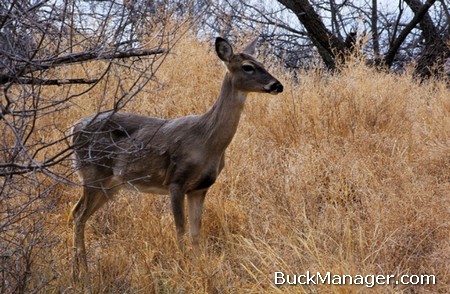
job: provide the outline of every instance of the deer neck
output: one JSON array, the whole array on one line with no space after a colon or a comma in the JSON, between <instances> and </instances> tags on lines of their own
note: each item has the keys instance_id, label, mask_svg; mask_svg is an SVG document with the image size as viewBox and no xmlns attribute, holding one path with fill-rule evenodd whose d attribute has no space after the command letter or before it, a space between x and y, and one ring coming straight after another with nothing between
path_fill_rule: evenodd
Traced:
<instances>
[{"instance_id":1,"label":"deer neck","mask_svg":"<svg viewBox=\"0 0 450 294\"><path fill-rule=\"evenodd\" d=\"M233 88L232 79L229 73L227 73L224 79L218 98L212 107L201 117L204 124L205 130L204 136L207 141L207 145L218 152L223 152L231 142L236 132L244 105L246 98L246 93Z\"/></svg>"}]
</instances>

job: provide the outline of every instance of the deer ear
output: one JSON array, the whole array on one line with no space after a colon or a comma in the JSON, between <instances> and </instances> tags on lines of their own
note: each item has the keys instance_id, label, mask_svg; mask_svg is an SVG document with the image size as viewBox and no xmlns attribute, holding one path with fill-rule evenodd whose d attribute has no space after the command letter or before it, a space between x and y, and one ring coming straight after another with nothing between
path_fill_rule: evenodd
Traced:
<instances>
[{"instance_id":1,"label":"deer ear","mask_svg":"<svg viewBox=\"0 0 450 294\"><path fill-rule=\"evenodd\" d=\"M243 50L243 54L244 53L251 55L254 55L255 53L255 49L258 41L258 37L257 37L249 43Z\"/></svg>"},{"instance_id":2,"label":"deer ear","mask_svg":"<svg viewBox=\"0 0 450 294\"><path fill-rule=\"evenodd\" d=\"M220 37L217 37L215 43L216 52L218 56L222 61L229 62L231 59L233 55L233 50L230 44L224 39Z\"/></svg>"}]
</instances>

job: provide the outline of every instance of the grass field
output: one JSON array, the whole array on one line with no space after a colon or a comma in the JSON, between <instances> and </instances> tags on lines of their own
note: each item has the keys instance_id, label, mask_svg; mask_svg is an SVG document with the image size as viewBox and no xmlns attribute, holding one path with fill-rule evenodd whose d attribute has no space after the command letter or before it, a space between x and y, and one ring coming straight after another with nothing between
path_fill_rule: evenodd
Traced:
<instances>
[{"instance_id":1,"label":"grass field","mask_svg":"<svg viewBox=\"0 0 450 294\"><path fill-rule=\"evenodd\" d=\"M71 279L71 228L66 224L67 215L81 193L81 188L59 184L54 192L56 205L51 214L42 215L51 244L37 253L30 282L49 280L39 292L146 293L415 293L450 292L450 92L444 82L430 81L419 84L407 73L400 75L383 73L367 67L357 59L349 61L336 76L325 74L317 70L298 72L298 82L293 82L290 74L282 71L280 64L270 63L269 70L285 85L285 91L277 96L254 94L249 95L235 139L227 151L226 166L206 198L202 232L203 254L198 258L181 255L177 248L173 221L168 197L124 192L93 216L87 226L88 259L90 270L90 282L73 289ZM186 36L176 47L158 72L158 91L153 91L152 85L128 104L125 110L158 117L174 117L205 112L213 103L218 94L225 69L212 50L212 43L200 43ZM363 285L317 285L275 286L274 272L302 275L308 271L344 275L436 275L436 285L386 285L369 288ZM76 105L52 117L63 129L67 129L82 116L92 114L102 101L95 99L95 89L90 94L77 98ZM98 91L105 91L99 84Z\"/></svg>"}]
</instances>

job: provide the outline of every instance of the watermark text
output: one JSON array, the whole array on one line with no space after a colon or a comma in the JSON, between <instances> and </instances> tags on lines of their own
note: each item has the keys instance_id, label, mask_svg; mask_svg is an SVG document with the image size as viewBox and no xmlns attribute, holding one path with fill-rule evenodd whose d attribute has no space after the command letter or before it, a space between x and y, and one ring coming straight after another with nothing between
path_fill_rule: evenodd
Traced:
<instances>
[{"instance_id":1,"label":"watermark text","mask_svg":"<svg viewBox=\"0 0 450 294\"><path fill-rule=\"evenodd\" d=\"M313 273L309 271L303 274L286 274L282 272L274 272L274 281L275 285L318 285L322 284L335 285L363 285L369 288L371 288L377 285L432 285L436 284L436 275L402 275L397 277L396 275L383 275L379 274L375 275L338 275L327 272L324 274L319 272Z\"/></svg>"}]
</instances>

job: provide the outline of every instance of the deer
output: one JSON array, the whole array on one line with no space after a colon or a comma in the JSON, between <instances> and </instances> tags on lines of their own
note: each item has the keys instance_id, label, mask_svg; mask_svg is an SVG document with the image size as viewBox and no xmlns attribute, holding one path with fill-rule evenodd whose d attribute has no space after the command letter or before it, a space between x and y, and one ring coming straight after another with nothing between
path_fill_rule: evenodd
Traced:
<instances>
[{"instance_id":1,"label":"deer","mask_svg":"<svg viewBox=\"0 0 450 294\"><path fill-rule=\"evenodd\" d=\"M108 111L83 118L72 127L73 165L81 181L83 193L72 209L69 218L73 223L74 265L74 275L78 272L80 263L87 272L87 263L85 243L85 224L91 216L120 190L126 188L146 193L169 195L179 250L184 251L185 219L185 198L187 198L189 230L192 248L198 248L204 200L208 190L215 182L225 165L225 152L235 135L247 96L250 92L277 94L283 92L283 85L266 70L263 64L254 57L257 39L253 40L239 53L235 54L229 42L218 36L215 41L215 50L217 55L223 62L227 70L217 99L210 109L201 115L191 115L170 119L158 118L131 113L116 111Z\"/></svg>"}]
</instances>

